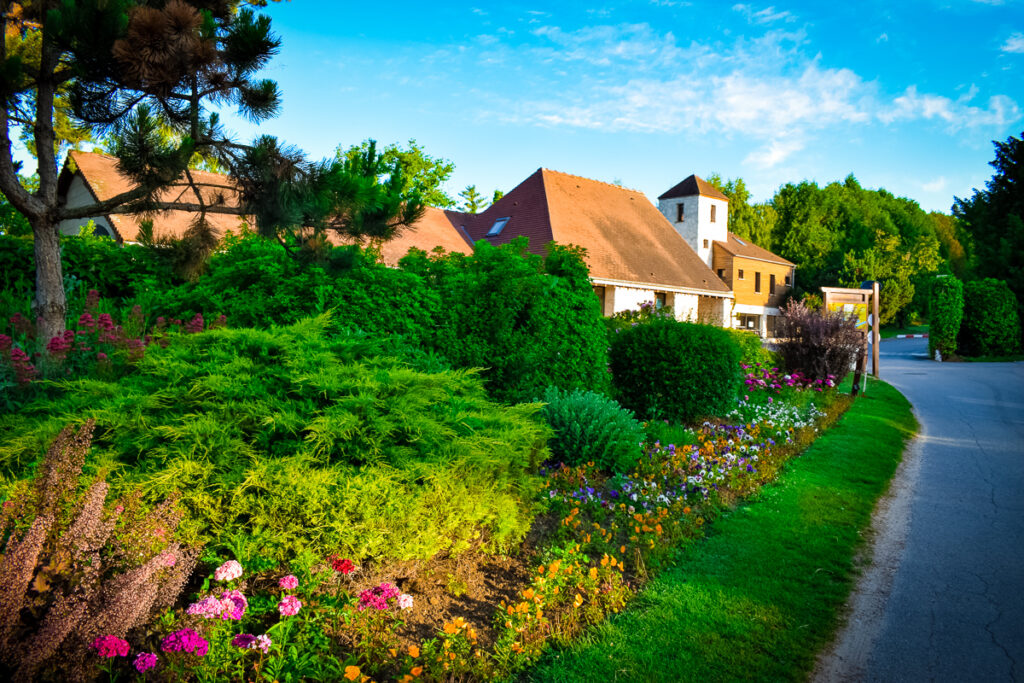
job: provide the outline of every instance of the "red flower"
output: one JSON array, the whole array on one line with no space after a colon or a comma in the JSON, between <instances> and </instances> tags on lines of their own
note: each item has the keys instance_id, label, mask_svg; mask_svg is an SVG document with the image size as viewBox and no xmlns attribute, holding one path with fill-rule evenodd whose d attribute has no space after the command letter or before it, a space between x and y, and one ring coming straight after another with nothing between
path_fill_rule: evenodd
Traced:
<instances>
[{"instance_id":1,"label":"red flower","mask_svg":"<svg viewBox=\"0 0 1024 683\"><path fill-rule=\"evenodd\" d=\"M331 557L332 566L335 571L345 575L347 575L354 570L354 565L349 559L338 556Z\"/></svg>"}]
</instances>

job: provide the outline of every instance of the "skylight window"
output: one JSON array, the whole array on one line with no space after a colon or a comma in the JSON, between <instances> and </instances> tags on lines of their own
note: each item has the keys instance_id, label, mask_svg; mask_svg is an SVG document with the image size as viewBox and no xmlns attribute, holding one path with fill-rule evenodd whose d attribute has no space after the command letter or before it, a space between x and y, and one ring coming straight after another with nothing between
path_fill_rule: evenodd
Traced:
<instances>
[{"instance_id":1,"label":"skylight window","mask_svg":"<svg viewBox=\"0 0 1024 683\"><path fill-rule=\"evenodd\" d=\"M742 246L747 246L745 242L739 238L737 237L733 238Z\"/></svg>"},{"instance_id":2,"label":"skylight window","mask_svg":"<svg viewBox=\"0 0 1024 683\"><path fill-rule=\"evenodd\" d=\"M499 235L502 231L510 219L510 217L504 217L496 220L494 224L491 228L486 235L486 237L494 237Z\"/></svg>"}]
</instances>

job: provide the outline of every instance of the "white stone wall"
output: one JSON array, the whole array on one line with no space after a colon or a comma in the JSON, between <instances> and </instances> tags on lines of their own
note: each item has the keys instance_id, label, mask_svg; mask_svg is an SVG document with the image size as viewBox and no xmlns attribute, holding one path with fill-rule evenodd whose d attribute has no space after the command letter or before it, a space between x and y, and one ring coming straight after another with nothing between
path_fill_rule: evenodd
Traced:
<instances>
[{"instance_id":1,"label":"white stone wall","mask_svg":"<svg viewBox=\"0 0 1024 683\"><path fill-rule=\"evenodd\" d=\"M614 300L613 313L618 313L623 311L639 309L643 303L653 303L655 298L655 291L652 289L645 289L620 286L616 285L614 288Z\"/></svg>"},{"instance_id":2,"label":"white stone wall","mask_svg":"<svg viewBox=\"0 0 1024 683\"><path fill-rule=\"evenodd\" d=\"M66 203L67 207L72 208L94 204L95 200L91 192L85 183L80 174L76 174L69 185ZM90 219L86 218L62 220L58 228L63 235L78 235L82 226L86 225ZM103 234L100 229L106 230L105 236L114 236L115 232L106 217L92 217L97 229L95 234L99 235Z\"/></svg>"},{"instance_id":3,"label":"white stone wall","mask_svg":"<svg viewBox=\"0 0 1024 683\"><path fill-rule=\"evenodd\" d=\"M712 267L712 245L714 241L726 241L728 226L728 201L695 195L687 197L659 200L659 210L708 266ZM681 203L684 208L684 221L678 222L678 207ZM715 207L715 223L711 222L711 206ZM706 239L708 246L703 246Z\"/></svg>"},{"instance_id":4,"label":"white stone wall","mask_svg":"<svg viewBox=\"0 0 1024 683\"><path fill-rule=\"evenodd\" d=\"M699 296L695 294L689 294L675 293L675 308L674 312L677 320L681 320L698 321Z\"/></svg>"}]
</instances>

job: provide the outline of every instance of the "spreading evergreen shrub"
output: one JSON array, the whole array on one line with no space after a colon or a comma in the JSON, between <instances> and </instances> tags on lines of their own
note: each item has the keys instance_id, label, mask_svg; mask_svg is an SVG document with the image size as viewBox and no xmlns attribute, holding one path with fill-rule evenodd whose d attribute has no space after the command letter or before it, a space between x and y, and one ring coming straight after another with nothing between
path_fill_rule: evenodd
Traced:
<instances>
[{"instance_id":1,"label":"spreading evergreen shrub","mask_svg":"<svg viewBox=\"0 0 1024 683\"><path fill-rule=\"evenodd\" d=\"M931 318L929 322L929 355L934 358L937 351L946 358L955 352L964 309L963 284L953 276L943 276L935 279L932 284L930 302Z\"/></svg>"},{"instance_id":2,"label":"spreading evergreen shrub","mask_svg":"<svg viewBox=\"0 0 1024 683\"><path fill-rule=\"evenodd\" d=\"M739 347L726 330L706 325L662 319L620 331L614 337L610 354L610 363L616 393L622 405L644 419L658 418L690 423L702 417L722 414L730 408L737 395L741 380Z\"/></svg>"},{"instance_id":3,"label":"spreading evergreen shrub","mask_svg":"<svg viewBox=\"0 0 1024 683\"><path fill-rule=\"evenodd\" d=\"M1005 281L990 278L965 283L963 289L963 317L957 339L958 354L969 356L1004 355L1016 352L1020 346L1020 323L1017 300Z\"/></svg>"},{"instance_id":4,"label":"spreading evergreen shrub","mask_svg":"<svg viewBox=\"0 0 1024 683\"><path fill-rule=\"evenodd\" d=\"M273 330L229 329L179 337L170 346L149 351L134 374L117 381L86 379L63 382L55 396L33 402L14 415L0 417L0 470L8 482L27 476L47 445L66 423L94 417L97 429L86 471L111 470L109 479L118 491L138 487L153 501L177 494L190 517L182 523L188 539L220 543L238 533L257 540L267 553L283 559L306 549L321 554L338 551L357 558L401 559L429 557L442 550L459 550L481 536L497 547L520 542L533 518L534 467L547 457L548 430L540 418L537 403L506 407L488 401L475 371L424 373L385 353L380 343L364 337L330 335L324 317Z\"/></svg>"},{"instance_id":5,"label":"spreading evergreen shrub","mask_svg":"<svg viewBox=\"0 0 1024 683\"><path fill-rule=\"evenodd\" d=\"M548 443L553 459L571 465L593 462L606 471L625 472L635 465L644 437L644 429L630 411L624 409L615 401L601 394L582 390L564 391L551 386L545 393L543 415L554 433Z\"/></svg>"}]
</instances>

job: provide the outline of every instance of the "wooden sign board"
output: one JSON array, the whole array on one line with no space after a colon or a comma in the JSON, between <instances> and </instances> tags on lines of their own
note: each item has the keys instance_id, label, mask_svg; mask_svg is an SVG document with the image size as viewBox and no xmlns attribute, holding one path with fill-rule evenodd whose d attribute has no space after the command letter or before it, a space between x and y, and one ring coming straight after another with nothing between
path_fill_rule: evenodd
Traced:
<instances>
[{"instance_id":1,"label":"wooden sign board","mask_svg":"<svg viewBox=\"0 0 1024 683\"><path fill-rule=\"evenodd\" d=\"M857 328L870 335L872 350L872 373L875 377L879 377L879 356L878 343L880 339L879 324L879 282L872 282L870 288L844 288L822 287L824 310L829 311L839 311L853 317L857 320Z\"/></svg>"}]
</instances>

